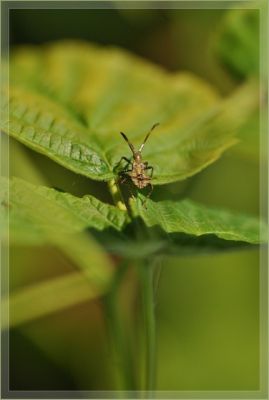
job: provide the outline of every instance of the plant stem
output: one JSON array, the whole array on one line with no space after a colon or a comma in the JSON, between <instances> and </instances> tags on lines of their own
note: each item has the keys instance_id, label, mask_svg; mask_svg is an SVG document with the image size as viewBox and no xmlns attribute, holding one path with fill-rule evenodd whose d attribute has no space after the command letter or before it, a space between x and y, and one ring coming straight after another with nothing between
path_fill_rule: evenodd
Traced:
<instances>
[{"instance_id":1,"label":"plant stem","mask_svg":"<svg viewBox=\"0 0 269 400\"><path fill-rule=\"evenodd\" d=\"M142 290L144 314L145 332L145 336L146 370L145 388L148 392L148 396L150 399L155 388L156 362L156 330L155 321L154 298L153 278L154 268L154 264L146 263L141 267Z\"/></svg>"},{"instance_id":2,"label":"plant stem","mask_svg":"<svg viewBox=\"0 0 269 400\"><path fill-rule=\"evenodd\" d=\"M108 183L109 190L112 196L114 203L118 208L122 210L127 211L127 209L122 197L121 193L115 179L111 179Z\"/></svg>"},{"instance_id":3,"label":"plant stem","mask_svg":"<svg viewBox=\"0 0 269 400\"><path fill-rule=\"evenodd\" d=\"M132 358L123 324L122 323L122 316L119 311L118 302L118 298L119 286L128 267L127 262L123 262L118 268L112 283L110 290L104 298L104 302L109 329L115 351L116 363L120 368L122 390L134 390L136 384L134 375Z\"/></svg>"}]
</instances>

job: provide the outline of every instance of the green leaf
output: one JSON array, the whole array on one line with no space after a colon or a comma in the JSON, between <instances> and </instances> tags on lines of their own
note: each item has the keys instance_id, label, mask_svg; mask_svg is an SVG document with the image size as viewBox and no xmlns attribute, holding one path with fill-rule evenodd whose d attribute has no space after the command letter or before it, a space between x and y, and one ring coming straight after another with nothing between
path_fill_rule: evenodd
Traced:
<instances>
[{"instance_id":1,"label":"green leaf","mask_svg":"<svg viewBox=\"0 0 269 400\"><path fill-rule=\"evenodd\" d=\"M266 162L267 154L267 150L266 146L261 146L261 142L263 139L263 134L260 128L260 113L256 112L251 115L248 119L245 124L244 123L238 133L238 137L240 141L240 145L235 147L233 151L241 156L242 156L250 161L259 163Z\"/></svg>"},{"instance_id":2,"label":"green leaf","mask_svg":"<svg viewBox=\"0 0 269 400\"><path fill-rule=\"evenodd\" d=\"M120 230L127 221L126 213L119 210L115 207L104 204L91 196L80 198L42 186L36 186L18 178L8 179L1 177L0 182L0 199L1 203L0 214L0 231L2 240L9 239L10 244L15 243L32 245L49 244L55 246L71 261L71 265L78 267L82 273L78 279L83 285L83 292L80 297L78 289L74 288L74 299L67 299L67 294L63 292L57 301L45 305L41 302L37 302L34 307L29 307L28 311L20 312L23 308L18 299L23 299L23 304L30 302L38 291L35 287L15 295L14 312L12 316L16 324L68 306L73 302L83 301L84 297L90 298L99 296L107 290L113 275L113 264L111 259L89 233L84 230L89 227L100 231L109 228ZM66 285L73 285L73 280L63 279L56 284L64 290ZM83 278L88 281L88 290L84 290ZM52 288L45 284L43 289L49 293ZM75 278L76 287L78 282Z\"/></svg>"},{"instance_id":3,"label":"green leaf","mask_svg":"<svg viewBox=\"0 0 269 400\"><path fill-rule=\"evenodd\" d=\"M2 125L2 129L34 150L46 155L65 167L75 172L97 179L108 179L112 177L111 173L100 148L95 140L91 140L85 127L77 121L60 105L56 102L52 101L41 95L21 87L13 87L11 86L9 90L9 101L6 106L9 108L9 118L4 121Z\"/></svg>"},{"instance_id":4,"label":"green leaf","mask_svg":"<svg viewBox=\"0 0 269 400\"><path fill-rule=\"evenodd\" d=\"M159 226L165 233L182 233L198 237L204 235L214 235L221 239L244 242L252 244L258 244L266 241L267 233L267 226L261 221L254 217L236 213L221 209L204 206L189 200L184 200L176 202L172 201L165 201L155 202L149 199L146 204L147 209L142 204L141 200L137 199L136 201L132 200L131 203L132 209L136 217L141 217L147 227Z\"/></svg>"},{"instance_id":5,"label":"green leaf","mask_svg":"<svg viewBox=\"0 0 269 400\"><path fill-rule=\"evenodd\" d=\"M115 167L122 156L131 156L130 150L118 132L124 131L137 148L141 144L146 134L154 123L159 122L160 126L156 128L143 150L143 156L154 168L154 184L162 184L181 180L198 172L219 158L224 151L236 142L234 136L246 118L258 104L258 91L255 83L250 83L227 99L221 99L211 86L190 74L182 73L167 74L164 70L126 52L115 48L105 48L78 42L59 42L50 45L35 47L23 47L14 52L11 58L10 67L11 87L4 111L6 117L2 126L3 130L33 149L44 154L73 171L97 180L108 180L116 176Z\"/></svg>"},{"instance_id":6,"label":"green leaf","mask_svg":"<svg viewBox=\"0 0 269 400\"><path fill-rule=\"evenodd\" d=\"M259 56L260 20L260 9L248 9L241 8L239 9L233 9L227 12L222 24L221 24L217 42L217 52L222 61L236 74L242 76L254 75L258 76L260 68Z\"/></svg>"},{"instance_id":7,"label":"green leaf","mask_svg":"<svg viewBox=\"0 0 269 400\"><path fill-rule=\"evenodd\" d=\"M8 328L20 325L30 321L51 314L49 313L58 312L64 309L77 304L94 299L100 295L100 290L91 286L85 276L78 272L74 272L58 277L46 280L46 281L25 287L12 292L9 299L5 298L3 300L4 317L1 326L2 329Z\"/></svg>"},{"instance_id":8,"label":"green leaf","mask_svg":"<svg viewBox=\"0 0 269 400\"><path fill-rule=\"evenodd\" d=\"M120 231L127 222L127 214L113 206L105 204L91 196L80 198L42 186L36 186L14 177L11 181L1 177L0 196L1 203L0 216L0 231L2 239L9 239L10 243L18 243L32 245L47 243L57 247L77 266L84 271L91 284L100 291L104 291L110 281L112 274L112 262L95 240L84 230L88 228L99 230L110 228Z\"/></svg>"},{"instance_id":9,"label":"green leaf","mask_svg":"<svg viewBox=\"0 0 269 400\"><path fill-rule=\"evenodd\" d=\"M66 234L74 234L82 231L87 228L94 228L98 230L103 230L107 228L113 228L120 231L127 222L127 214L113 206L104 203L89 195L79 198L67 193L63 193L43 186L36 186L17 178L13 178L10 182L6 179L2 177L0 181L1 185L0 189L2 230L3 229L9 213L9 225L12 233L10 237L27 241L43 241L45 232L47 236Z\"/></svg>"}]
</instances>

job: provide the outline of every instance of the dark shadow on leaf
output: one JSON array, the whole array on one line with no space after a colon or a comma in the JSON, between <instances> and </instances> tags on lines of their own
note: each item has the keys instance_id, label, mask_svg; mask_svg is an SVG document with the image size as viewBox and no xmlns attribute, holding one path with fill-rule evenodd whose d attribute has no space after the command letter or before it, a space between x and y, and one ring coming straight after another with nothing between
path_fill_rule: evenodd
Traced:
<instances>
[{"instance_id":1,"label":"dark shadow on leaf","mask_svg":"<svg viewBox=\"0 0 269 400\"><path fill-rule=\"evenodd\" d=\"M173 256L197 255L240 250L250 248L257 248L258 245L254 245L240 241L224 240L212 234L197 236L181 233L172 233L168 234L161 228L156 226L149 228L145 226L142 219L138 217L128 224L122 232L117 232L111 228L100 231L92 229L90 231L97 241L110 253L114 255L138 259L154 256L164 255Z\"/></svg>"}]
</instances>

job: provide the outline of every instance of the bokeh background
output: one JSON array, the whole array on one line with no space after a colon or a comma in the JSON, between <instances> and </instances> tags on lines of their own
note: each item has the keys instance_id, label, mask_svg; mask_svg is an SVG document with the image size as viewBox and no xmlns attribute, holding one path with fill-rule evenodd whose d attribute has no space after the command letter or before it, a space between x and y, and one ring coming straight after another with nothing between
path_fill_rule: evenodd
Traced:
<instances>
[{"instance_id":1,"label":"bokeh background","mask_svg":"<svg viewBox=\"0 0 269 400\"><path fill-rule=\"evenodd\" d=\"M227 252L164 258L156 305L158 344L158 369L157 390L259 390L259 249L251 248ZM259 15L257 10L200 9L164 10L121 10L115 2L110 9L58 9L19 9L10 11L10 47L25 44L40 44L57 39L81 39L105 45L120 46L170 70L188 70L215 86L223 96L228 95L246 80L259 75ZM100 304L94 300L28 322L10 331L10 390L113 390L113 365ZM223 155L221 159L199 174L178 185L169 185L155 190L154 199L161 198L164 190L166 198L175 196L184 189L194 201L258 215L260 202L259 179L260 162L259 147L259 114L247 121L241 134L241 142ZM34 181L33 175L29 172L28 163L44 176L50 185L77 195L91 193L106 201L110 201L105 185L74 174L41 155L37 154L10 140L10 173ZM11 291L71 272L74 266L55 248L12 246L10 253L10 279ZM126 277L121 294L122 304L139 303L137 289L131 272ZM122 310L127 315L126 321L137 319L137 306Z\"/></svg>"}]
</instances>

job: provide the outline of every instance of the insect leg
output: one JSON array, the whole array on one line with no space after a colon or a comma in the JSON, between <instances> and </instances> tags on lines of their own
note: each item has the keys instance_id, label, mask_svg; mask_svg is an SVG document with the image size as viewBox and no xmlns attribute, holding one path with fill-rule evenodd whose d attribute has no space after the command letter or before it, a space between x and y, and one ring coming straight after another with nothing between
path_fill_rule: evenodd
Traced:
<instances>
[{"instance_id":1,"label":"insect leg","mask_svg":"<svg viewBox=\"0 0 269 400\"><path fill-rule=\"evenodd\" d=\"M150 169L151 171L150 176L152 179L153 175L153 167L148 167L145 169Z\"/></svg>"},{"instance_id":2,"label":"insect leg","mask_svg":"<svg viewBox=\"0 0 269 400\"><path fill-rule=\"evenodd\" d=\"M145 170L149 170L150 168L151 171L151 176L150 174L151 179L153 175L153 170L154 170L152 166L149 166L147 161L143 163L145 164Z\"/></svg>"},{"instance_id":3,"label":"insect leg","mask_svg":"<svg viewBox=\"0 0 269 400\"><path fill-rule=\"evenodd\" d=\"M132 169L127 169L120 171L118 174L118 176L117 183L121 184L123 183L129 178L128 173L132 171Z\"/></svg>"},{"instance_id":4,"label":"insect leg","mask_svg":"<svg viewBox=\"0 0 269 400\"><path fill-rule=\"evenodd\" d=\"M122 160L126 161L127 165L126 163L126 167L130 165L131 164L131 160L123 156L115 166L114 169L117 169L120 165L122 161Z\"/></svg>"},{"instance_id":5,"label":"insect leg","mask_svg":"<svg viewBox=\"0 0 269 400\"><path fill-rule=\"evenodd\" d=\"M133 187L132 182L131 184L129 180L128 183L127 183L130 196L134 199L135 197L135 195L132 189L133 189Z\"/></svg>"},{"instance_id":6,"label":"insect leg","mask_svg":"<svg viewBox=\"0 0 269 400\"><path fill-rule=\"evenodd\" d=\"M119 183L120 184L124 183L127 179L127 178L128 177L123 174L119 174L119 176L117 180L117 185Z\"/></svg>"},{"instance_id":7,"label":"insect leg","mask_svg":"<svg viewBox=\"0 0 269 400\"><path fill-rule=\"evenodd\" d=\"M119 163L123 160L124 160L128 163L126 164L131 164L131 160L126 157L123 156L123 158L122 156L119 162Z\"/></svg>"},{"instance_id":8,"label":"insect leg","mask_svg":"<svg viewBox=\"0 0 269 400\"><path fill-rule=\"evenodd\" d=\"M122 171L122 172L119 177L118 182L121 184L126 182L126 185L128 189L129 193L130 196L134 198L134 193L132 189L133 189L133 186L130 180L130 175L129 177L128 172L130 172L133 170L125 170L127 171Z\"/></svg>"}]
</instances>

